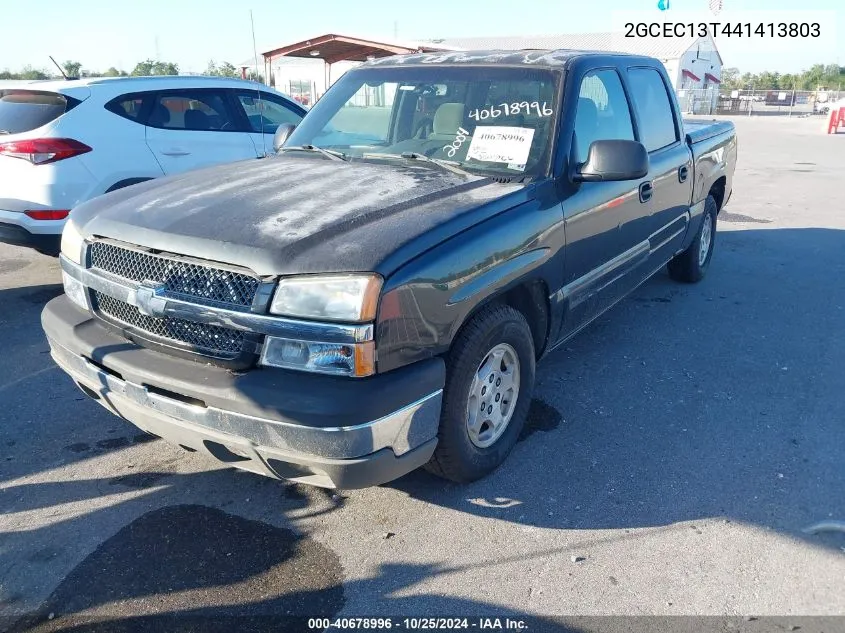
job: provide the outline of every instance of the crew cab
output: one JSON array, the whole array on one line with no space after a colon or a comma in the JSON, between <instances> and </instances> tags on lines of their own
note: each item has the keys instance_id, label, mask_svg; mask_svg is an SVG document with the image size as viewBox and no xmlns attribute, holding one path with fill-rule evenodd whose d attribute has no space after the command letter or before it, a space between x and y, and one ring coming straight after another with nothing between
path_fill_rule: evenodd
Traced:
<instances>
[{"instance_id":1,"label":"crew cab","mask_svg":"<svg viewBox=\"0 0 845 633\"><path fill-rule=\"evenodd\" d=\"M47 303L41 319L55 360L92 399L141 428L187 449L260 474L328 487L353 488L385 483L421 466L456 482L480 479L502 463L517 440L531 402L536 363L665 266L679 283L701 281L712 262L718 214L730 197L738 147L730 122L684 123L662 64L648 57L565 50L452 52L391 57L365 63L340 78L297 126L279 126L274 158L202 169L111 193L75 208L63 233L61 262L65 294Z\"/></svg>"}]
</instances>

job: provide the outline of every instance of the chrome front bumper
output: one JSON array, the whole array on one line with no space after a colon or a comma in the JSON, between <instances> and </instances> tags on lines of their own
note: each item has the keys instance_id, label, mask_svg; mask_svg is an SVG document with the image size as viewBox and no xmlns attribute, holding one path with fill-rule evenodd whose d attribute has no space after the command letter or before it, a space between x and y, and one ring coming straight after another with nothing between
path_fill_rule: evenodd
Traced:
<instances>
[{"instance_id":1,"label":"chrome front bumper","mask_svg":"<svg viewBox=\"0 0 845 633\"><path fill-rule=\"evenodd\" d=\"M185 401L157 393L145 386L128 381L107 371L49 337L52 355L57 364L72 377L82 390L106 408L142 429L190 450L209 453L218 460L239 468L278 478L282 478L325 487L354 488L376 485L394 479L427 462L435 448L443 390L438 390L381 418L353 426L339 427L314 427L261 418Z\"/></svg>"}]
</instances>

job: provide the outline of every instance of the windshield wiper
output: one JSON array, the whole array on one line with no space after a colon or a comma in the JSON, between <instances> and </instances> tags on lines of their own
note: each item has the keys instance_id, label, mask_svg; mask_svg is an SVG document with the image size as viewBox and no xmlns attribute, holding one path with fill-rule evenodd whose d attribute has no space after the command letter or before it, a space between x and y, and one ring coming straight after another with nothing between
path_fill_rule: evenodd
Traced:
<instances>
[{"instance_id":1,"label":"windshield wiper","mask_svg":"<svg viewBox=\"0 0 845 633\"><path fill-rule=\"evenodd\" d=\"M376 153L363 153L360 158L381 158L394 159L399 158L409 160L418 160L422 162L433 164L447 171L461 175L468 176L473 176L474 174L461 168L449 161L432 158L420 153L414 152L404 152L400 154Z\"/></svg>"},{"instance_id":2,"label":"windshield wiper","mask_svg":"<svg viewBox=\"0 0 845 633\"><path fill-rule=\"evenodd\" d=\"M307 144L307 145L284 147L282 149L283 151L288 150L296 150L316 152L321 154L333 160L348 161L347 155L341 152L335 150L331 150L313 145Z\"/></svg>"}]
</instances>

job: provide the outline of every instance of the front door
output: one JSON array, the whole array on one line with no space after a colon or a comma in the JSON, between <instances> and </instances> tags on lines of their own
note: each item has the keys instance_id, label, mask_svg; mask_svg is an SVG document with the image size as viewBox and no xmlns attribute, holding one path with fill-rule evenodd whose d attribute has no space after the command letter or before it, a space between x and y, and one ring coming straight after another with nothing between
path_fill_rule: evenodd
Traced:
<instances>
[{"instance_id":1,"label":"front door","mask_svg":"<svg viewBox=\"0 0 845 633\"><path fill-rule=\"evenodd\" d=\"M207 166L258 157L255 147L247 132L243 131L242 122L224 90L209 89L188 89L182 90L162 91L156 94L152 109L147 119L146 141L165 174L169 175Z\"/></svg>"},{"instance_id":2,"label":"front door","mask_svg":"<svg viewBox=\"0 0 845 633\"><path fill-rule=\"evenodd\" d=\"M647 177L640 180L615 182L583 182L574 187L562 201L566 230L565 284L560 293L564 303L565 315L560 334L561 339L572 335L640 283L644 275L642 264L647 261L649 249L647 224L650 206L647 199L641 198L641 184L647 188L649 181ZM605 139L635 140L629 103L619 75L614 68L589 71L582 79L576 111L573 142L577 163L584 163L592 141Z\"/></svg>"}]
</instances>

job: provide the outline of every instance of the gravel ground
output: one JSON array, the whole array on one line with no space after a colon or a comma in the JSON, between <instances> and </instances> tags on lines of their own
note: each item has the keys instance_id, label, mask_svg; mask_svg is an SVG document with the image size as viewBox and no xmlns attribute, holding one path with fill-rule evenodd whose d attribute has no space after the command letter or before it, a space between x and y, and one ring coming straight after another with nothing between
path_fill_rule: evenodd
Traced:
<instances>
[{"instance_id":1,"label":"gravel ground","mask_svg":"<svg viewBox=\"0 0 845 633\"><path fill-rule=\"evenodd\" d=\"M720 219L715 257L706 281L694 286L676 285L663 272L540 365L528 432L500 471L470 486L450 485L419 471L383 487L342 493L291 485L236 471L146 437L82 395L52 361L38 321L42 305L62 290L56 260L0 244L0 321L3 337L0 389L0 630L233 630L278 630L287 615L641 615L845 615L845 534L836 530L811 535L806 529L820 522L845 521L845 371L845 221L841 172L845 135L826 136L820 119L737 118L740 152L733 198ZM845 618L827 626L845 628Z\"/></svg>"}]
</instances>

